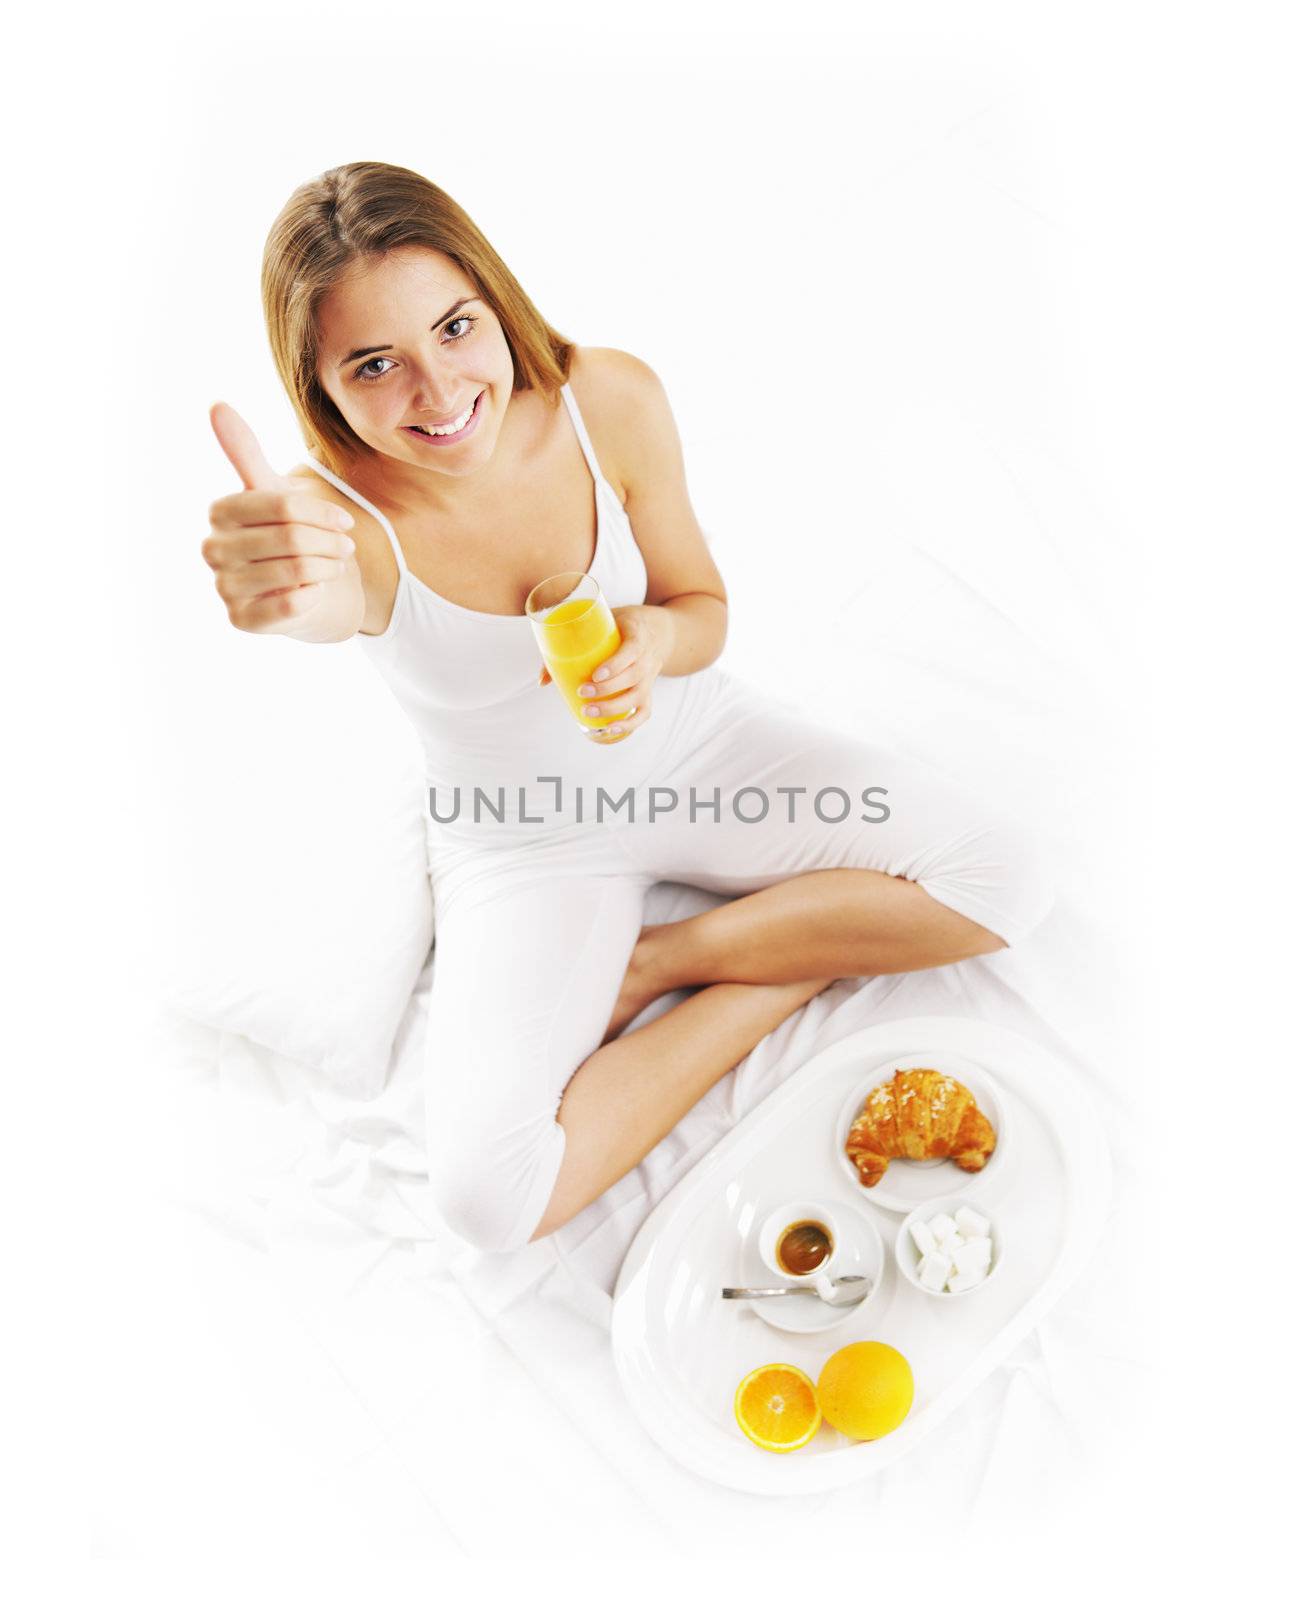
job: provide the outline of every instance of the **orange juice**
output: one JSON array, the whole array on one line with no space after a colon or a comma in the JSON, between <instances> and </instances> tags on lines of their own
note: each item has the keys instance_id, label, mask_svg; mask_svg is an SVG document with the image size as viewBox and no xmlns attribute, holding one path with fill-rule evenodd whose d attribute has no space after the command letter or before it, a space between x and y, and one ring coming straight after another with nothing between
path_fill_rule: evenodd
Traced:
<instances>
[{"instance_id":1,"label":"orange juice","mask_svg":"<svg viewBox=\"0 0 1311 1600\"><path fill-rule=\"evenodd\" d=\"M600 698L584 699L576 692L599 665L618 650L623 641L605 598L572 598L551 609L535 626L541 653L553 679L574 716L586 728L602 727L624 718L627 714L591 717L586 714L588 704L604 704Z\"/></svg>"}]
</instances>

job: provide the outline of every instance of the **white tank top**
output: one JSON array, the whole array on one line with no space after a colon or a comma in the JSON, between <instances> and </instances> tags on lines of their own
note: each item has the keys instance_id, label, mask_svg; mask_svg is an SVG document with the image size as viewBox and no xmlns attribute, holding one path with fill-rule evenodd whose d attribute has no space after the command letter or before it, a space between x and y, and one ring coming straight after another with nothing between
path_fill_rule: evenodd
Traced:
<instances>
[{"instance_id":1,"label":"white tank top","mask_svg":"<svg viewBox=\"0 0 1311 1600\"><path fill-rule=\"evenodd\" d=\"M602 784L609 795L653 780L682 722L681 712L696 674L656 679L650 720L616 745L595 745L570 715L556 687L538 683L542 661L528 616L477 612L444 598L412 574L389 518L319 462L309 460L315 471L377 520L390 542L400 573L389 627L381 634L355 636L414 724L422 744L433 807L442 820L451 816L459 790L459 817L440 826L442 834L492 843L523 832L524 815L544 817L534 832L595 817L594 788ZM594 483L595 547L589 570L612 608L645 602L647 570L621 502L601 472L574 397L567 383L561 392ZM491 796L502 790L506 824L496 824L491 808L479 804L480 821L472 820L476 786ZM588 791L580 806L573 791L580 786Z\"/></svg>"}]
</instances>

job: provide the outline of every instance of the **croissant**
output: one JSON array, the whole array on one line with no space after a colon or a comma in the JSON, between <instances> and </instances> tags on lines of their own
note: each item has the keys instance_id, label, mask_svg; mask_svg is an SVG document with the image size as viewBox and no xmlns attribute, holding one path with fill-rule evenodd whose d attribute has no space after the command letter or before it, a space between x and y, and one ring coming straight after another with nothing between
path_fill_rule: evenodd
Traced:
<instances>
[{"instance_id":1,"label":"croissant","mask_svg":"<svg viewBox=\"0 0 1311 1600\"><path fill-rule=\"evenodd\" d=\"M892 1158L923 1160L947 1157L968 1173L981 1170L997 1145L994 1130L977 1105L971 1092L958 1080L933 1070L916 1069L899 1071L872 1091L850 1127L845 1152L857 1169L862 1186L871 1187L881 1181Z\"/></svg>"}]
</instances>

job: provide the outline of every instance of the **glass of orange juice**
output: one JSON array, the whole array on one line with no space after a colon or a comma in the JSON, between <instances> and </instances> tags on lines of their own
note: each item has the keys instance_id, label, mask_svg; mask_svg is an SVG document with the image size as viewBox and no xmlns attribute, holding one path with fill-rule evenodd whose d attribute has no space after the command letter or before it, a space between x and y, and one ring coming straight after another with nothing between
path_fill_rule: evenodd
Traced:
<instances>
[{"instance_id":1,"label":"glass of orange juice","mask_svg":"<svg viewBox=\"0 0 1311 1600\"><path fill-rule=\"evenodd\" d=\"M631 716L632 709L619 715L588 717L588 705L604 706L604 698L583 699L577 689L589 679L594 669L618 650L623 640L597 581L588 574L567 571L542 581L530 593L525 604L544 662L576 721L586 729L602 728Z\"/></svg>"}]
</instances>

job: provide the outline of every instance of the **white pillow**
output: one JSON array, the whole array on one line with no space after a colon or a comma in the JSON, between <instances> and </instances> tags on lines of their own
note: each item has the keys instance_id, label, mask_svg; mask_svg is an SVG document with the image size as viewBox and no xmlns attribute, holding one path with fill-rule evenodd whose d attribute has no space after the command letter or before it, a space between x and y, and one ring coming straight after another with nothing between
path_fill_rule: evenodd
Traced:
<instances>
[{"instance_id":1,"label":"white pillow","mask_svg":"<svg viewBox=\"0 0 1311 1600\"><path fill-rule=\"evenodd\" d=\"M329 1076L345 1092L370 1098L383 1089L398 1028L434 939L425 843L426 792L416 739L384 687L354 647L314 647L262 639L248 641L273 656L242 656L221 685L204 685L193 723L170 749L168 786L177 789L167 812L176 833L166 856L164 1003L199 1022L238 1033Z\"/></svg>"}]
</instances>

